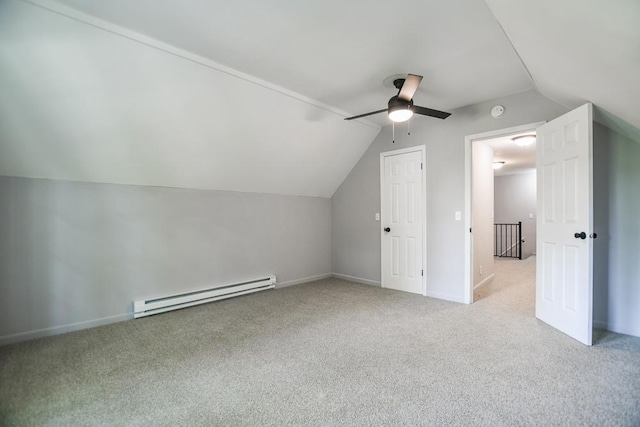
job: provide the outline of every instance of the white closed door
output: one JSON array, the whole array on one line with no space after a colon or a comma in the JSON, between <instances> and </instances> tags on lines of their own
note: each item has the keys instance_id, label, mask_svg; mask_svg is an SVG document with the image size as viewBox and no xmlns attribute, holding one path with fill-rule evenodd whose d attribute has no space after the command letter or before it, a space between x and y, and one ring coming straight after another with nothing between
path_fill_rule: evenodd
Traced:
<instances>
[{"instance_id":1,"label":"white closed door","mask_svg":"<svg viewBox=\"0 0 640 427\"><path fill-rule=\"evenodd\" d=\"M536 302L536 317L586 345L592 345L592 309L593 297L592 274L593 245L592 156L592 104L586 104L542 126L537 129L537 180L538 196Z\"/></svg>"},{"instance_id":2,"label":"white closed door","mask_svg":"<svg viewBox=\"0 0 640 427\"><path fill-rule=\"evenodd\" d=\"M423 158L424 151L381 153L381 234L382 256L382 287L415 293L424 294L424 229L426 217L423 198L424 182Z\"/></svg>"}]
</instances>

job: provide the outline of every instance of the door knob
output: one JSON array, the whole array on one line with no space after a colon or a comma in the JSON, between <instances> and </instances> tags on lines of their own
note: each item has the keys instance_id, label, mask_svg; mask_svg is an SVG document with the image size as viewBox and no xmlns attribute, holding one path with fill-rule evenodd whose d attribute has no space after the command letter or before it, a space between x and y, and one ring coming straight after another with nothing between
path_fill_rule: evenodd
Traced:
<instances>
[{"instance_id":1,"label":"door knob","mask_svg":"<svg viewBox=\"0 0 640 427\"><path fill-rule=\"evenodd\" d=\"M575 233L574 236L575 238L586 239L587 236L585 232L580 232L582 233Z\"/></svg>"},{"instance_id":2,"label":"door knob","mask_svg":"<svg viewBox=\"0 0 640 427\"><path fill-rule=\"evenodd\" d=\"M597 233L593 233L589 235L590 238L595 239L597 238Z\"/></svg>"},{"instance_id":3,"label":"door knob","mask_svg":"<svg viewBox=\"0 0 640 427\"><path fill-rule=\"evenodd\" d=\"M384 227L384 231L388 233L389 232L391 231L390 227L386 227L385 229Z\"/></svg>"}]
</instances>

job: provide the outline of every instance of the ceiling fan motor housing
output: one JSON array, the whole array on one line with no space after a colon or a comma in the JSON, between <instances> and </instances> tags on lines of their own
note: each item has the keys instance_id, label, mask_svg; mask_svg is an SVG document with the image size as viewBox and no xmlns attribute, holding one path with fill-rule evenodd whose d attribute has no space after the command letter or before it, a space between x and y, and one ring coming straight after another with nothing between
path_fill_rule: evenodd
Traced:
<instances>
[{"instance_id":1,"label":"ceiling fan motor housing","mask_svg":"<svg viewBox=\"0 0 640 427\"><path fill-rule=\"evenodd\" d=\"M389 112L399 109L408 109L413 106L413 99L412 99L408 101L401 99L396 95L391 98L388 102L388 108Z\"/></svg>"}]
</instances>

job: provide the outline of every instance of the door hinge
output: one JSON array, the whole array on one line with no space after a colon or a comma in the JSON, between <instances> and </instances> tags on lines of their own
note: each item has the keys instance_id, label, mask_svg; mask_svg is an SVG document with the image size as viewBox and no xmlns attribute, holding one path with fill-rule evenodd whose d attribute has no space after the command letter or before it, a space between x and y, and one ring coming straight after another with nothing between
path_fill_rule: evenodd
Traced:
<instances>
[{"instance_id":1,"label":"door hinge","mask_svg":"<svg viewBox=\"0 0 640 427\"><path fill-rule=\"evenodd\" d=\"M424 276L424 270L421 270L421 276Z\"/></svg>"},{"instance_id":2,"label":"door hinge","mask_svg":"<svg viewBox=\"0 0 640 427\"><path fill-rule=\"evenodd\" d=\"M472 233L472 228L470 228L470 233Z\"/></svg>"},{"instance_id":3,"label":"door hinge","mask_svg":"<svg viewBox=\"0 0 640 427\"><path fill-rule=\"evenodd\" d=\"M421 163L421 171L423 168L423 163Z\"/></svg>"}]
</instances>

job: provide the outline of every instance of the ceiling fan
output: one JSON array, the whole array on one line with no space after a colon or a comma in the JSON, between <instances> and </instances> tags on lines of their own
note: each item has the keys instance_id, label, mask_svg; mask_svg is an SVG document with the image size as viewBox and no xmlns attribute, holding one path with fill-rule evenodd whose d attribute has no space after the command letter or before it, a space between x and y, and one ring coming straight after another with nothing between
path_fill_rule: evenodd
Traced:
<instances>
[{"instance_id":1,"label":"ceiling fan","mask_svg":"<svg viewBox=\"0 0 640 427\"><path fill-rule=\"evenodd\" d=\"M418 114L437 118L441 119L445 119L452 114L449 113L419 106L413 104L413 97L423 77L418 75L408 74L406 78L398 78L393 81L394 86L398 89L398 94L389 99L388 103L388 107L384 109L346 118L343 120L352 120L380 113L386 111L390 119L394 122L402 122L407 120L413 116L413 114Z\"/></svg>"}]
</instances>

